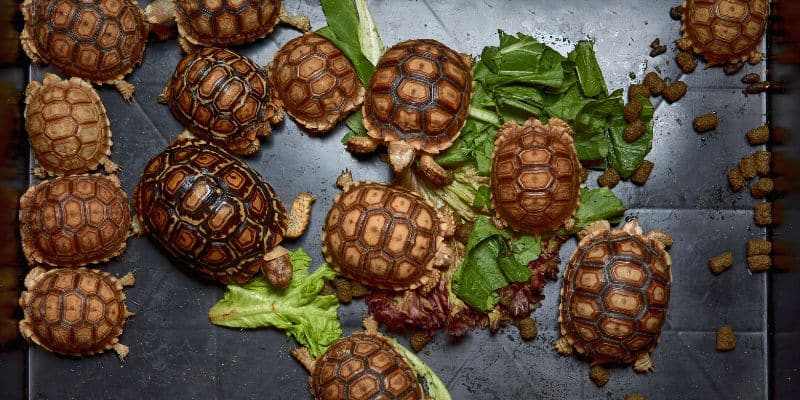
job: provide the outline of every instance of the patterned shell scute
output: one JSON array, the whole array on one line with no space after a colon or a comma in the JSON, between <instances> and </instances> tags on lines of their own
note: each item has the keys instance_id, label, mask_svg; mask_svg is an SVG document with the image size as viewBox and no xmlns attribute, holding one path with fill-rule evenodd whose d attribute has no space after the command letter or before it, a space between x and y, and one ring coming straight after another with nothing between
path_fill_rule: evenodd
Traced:
<instances>
[{"instance_id":1,"label":"patterned shell scute","mask_svg":"<svg viewBox=\"0 0 800 400\"><path fill-rule=\"evenodd\" d=\"M105 109L96 92L89 84L77 77L45 85L33 96L29 99L25 112L25 121L31 147L39 164L46 170L57 175L76 175L95 169L102 160L110 154L111 142L109 124Z\"/></svg>"},{"instance_id":2,"label":"patterned shell scute","mask_svg":"<svg viewBox=\"0 0 800 400\"><path fill-rule=\"evenodd\" d=\"M260 269L263 256L280 243L288 224L285 208L273 190L258 173L230 154L207 142L196 140L178 140L148 163L134 194L134 207L151 237L177 260L206 278L224 284L245 283Z\"/></svg>"},{"instance_id":3,"label":"patterned shell scute","mask_svg":"<svg viewBox=\"0 0 800 400\"><path fill-rule=\"evenodd\" d=\"M766 28L766 24L769 14L769 0L687 0L683 20L684 33L694 44L695 49L699 49L709 63L716 64L744 58L758 47Z\"/></svg>"},{"instance_id":4,"label":"patterned shell scute","mask_svg":"<svg viewBox=\"0 0 800 400\"><path fill-rule=\"evenodd\" d=\"M281 4L279 0L176 0L178 27L182 34L197 44L208 46L224 47L249 43L270 33L278 22Z\"/></svg>"},{"instance_id":5,"label":"patterned shell scute","mask_svg":"<svg viewBox=\"0 0 800 400\"><path fill-rule=\"evenodd\" d=\"M270 104L270 90L265 72L248 58L225 49L205 48L182 58L168 84L164 95L172 114L191 132L199 137L213 142L238 155L254 154L260 146L257 136L266 136L272 131L269 122L273 111Z\"/></svg>"},{"instance_id":6,"label":"patterned shell scute","mask_svg":"<svg viewBox=\"0 0 800 400\"><path fill-rule=\"evenodd\" d=\"M364 124L370 136L385 142L404 141L415 149L434 154L449 147L458 136L466 120L472 93L472 73L462 56L435 40L423 39L402 42L388 49L379 61L369 85L364 105Z\"/></svg>"},{"instance_id":7,"label":"patterned shell scute","mask_svg":"<svg viewBox=\"0 0 800 400\"><path fill-rule=\"evenodd\" d=\"M308 128L312 130L327 130L363 102L364 89L351 63L339 49L327 39L315 33L307 33L286 43L276 55L269 67L270 81L285 105L287 112Z\"/></svg>"},{"instance_id":8,"label":"patterned shell scute","mask_svg":"<svg viewBox=\"0 0 800 400\"><path fill-rule=\"evenodd\" d=\"M505 222L517 231L536 234L554 230L568 220L577 207L580 189L580 164L570 138L563 137L564 132L534 120L533 125L514 126L507 140L497 146L493 159L491 182L493 201L496 210Z\"/></svg>"},{"instance_id":9,"label":"patterned shell scute","mask_svg":"<svg viewBox=\"0 0 800 400\"><path fill-rule=\"evenodd\" d=\"M316 361L315 368L310 378L313 398L321 400L370 400L374 399L393 400L424 400L423 388L406 361L385 338L378 335L357 332L352 335L338 340Z\"/></svg>"},{"instance_id":10,"label":"patterned shell scute","mask_svg":"<svg viewBox=\"0 0 800 400\"><path fill-rule=\"evenodd\" d=\"M579 353L589 356L597 363L616 362L629 363L646 353L656 344L665 320L670 295L671 275L668 255L655 241L621 231L598 233L581 244L572 257L565 275L560 316L562 332Z\"/></svg>"},{"instance_id":11,"label":"patterned shell scute","mask_svg":"<svg viewBox=\"0 0 800 400\"><path fill-rule=\"evenodd\" d=\"M31 325L35 339L45 347L60 354L76 356L87 355L102 351L113 345L122 332L127 313L125 297L116 280L106 273L82 268L50 270L41 277L34 287L28 289L25 302L22 306L26 316Z\"/></svg>"},{"instance_id":12,"label":"patterned shell scute","mask_svg":"<svg viewBox=\"0 0 800 400\"><path fill-rule=\"evenodd\" d=\"M79 175L58 178L41 183L28 189L21 199L20 220L20 230L24 253L31 264L41 263L45 266L76 267L104 261L119 254L125 249L131 223L129 206L125 194L113 180L99 175Z\"/></svg>"},{"instance_id":13,"label":"patterned shell scute","mask_svg":"<svg viewBox=\"0 0 800 400\"><path fill-rule=\"evenodd\" d=\"M423 278L433 266L434 256L443 239L442 231L436 210L419 196L402 188L367 182L354 184L337 197L326 218L323 236L323 252L328 263L345 275L362 283L385 289L414 289L424 283Z\"/></svg>"},{"instance_id":14,"label":"patterned shell scute","mask_svg":"<svg viewBox=\"0 0 800 400\"><path fill-rule=\"evenodd\" d=\"M142 60L148 33L148 28L141 10L135 1L127 0L110 0L96 1L74 0L30 0L30 7L25 11L26 23L31 29L31 33L37 52L46 62L69 75L83 78L93 82L107 82L120 79L135 67Z\"/></svg>"}]
</instances>

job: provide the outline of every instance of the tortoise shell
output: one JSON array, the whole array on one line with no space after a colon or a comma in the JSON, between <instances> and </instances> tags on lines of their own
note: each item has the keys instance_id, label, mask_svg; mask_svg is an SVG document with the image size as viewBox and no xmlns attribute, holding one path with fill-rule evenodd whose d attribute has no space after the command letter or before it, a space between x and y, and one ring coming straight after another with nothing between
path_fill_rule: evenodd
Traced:
<instances>
[{"instance_id":1,"label":"tortoise shell","mask_svg":"<svg viewBox=\"0 0 800 400\"><path fill-rule=\"evenodd\" d=\"M164 92L162 99L166 101L173 115L191 132L199 137L210 141L237 155L251 155L258 151L260 147L258 136L268 136L271 132L271 125L280 122L283 117L283 112L268 83L266 73L248 58L226 49L206 48L186 56L180 61Z\"/></svg>"},{"instance_id":2,"label":"tortoise shell","mask_svg":"<svg viewBox=\"0 0 800 400\"><path fill-rule=\"evenodd\" d=\"M69 75L79 77L95 83L107 83L121 79L133 70L136 65L142 61L148 33L148 28L142 11L134 1L125 0L84 1L80 0L27 0L21 5L26 24L22 37L23 48L33 60L40 59Z\"/></svg>"},{"instance_id":3,"label":"tortoise shell","mask_svg":"<svg viewBox=\"0 0 800 400\"><path fill-rule=\"evenodd\" d=\"M596 363L630 363L651 350L657 343L666 315L670 295L671 277L671 261L662 244L652 239L623 230L614 231L604 230L587 236L580 241L577 249L573 254L565 272L559 316L561 333L579 353L589 356Z\"/></svg>"},{"instance_id":4,"label":"tortoise shell","mask_svg":"<svg viewBox=\"0 0 800 400\"><path fill-rule=\"evenodd\" d=\"M126 194L121 190L118 178L96 175L78 175L59 178L43 182L28 189L20 199L20 230L23 251L30 265L41 264L47 266L74 267L103 262L122 253L126 247L126 242L131 226L130 212Z\"/></svg>"},{"instance_id":5,"label":"tortoise shell","mask_svg":"<svg viewBox=\"0 0 800 400\"><path fill-rule=\"evenodd\" d=\"M264 37L270 33L278 23L281 6L281 0L176 0L176 18L179 35L195 45L225 47L249 43Z\"/></svg>"},{"instance_id":6,"label":"tortoise shell","mask_svg":"<svg viewBox=\"0 0 800 400\"><path fill-rule=\"evenodd\" d=\"M388 340L380 335L357 332L350 336L342 338L333 343L323 355L316 361L314 371L309 379L313 398L320 400L357 400L380 399L392 400L396 399L417 400L424 399L423 389L415 374L406 361L394 348Z\"/></svg>"},{"instance_id":7,"label":"tortoise shell","mask_svg":"<svg viewBox=\"0 0 800 400\"><path fill-rule=\"evenodd\" d=\"M577 208L580 192L580 166L574 146L570 127L564 122L553 117L546 126L533 117L520 126L514 121L507 122L498 132L492 162L491 185L493 203L498 216L508 225L519 232L536 234L554 230L568 220Z\"/></svg>"},{"instance_id":8,"label":"tortoise shell","mask_svg":"<svg viewBox=\"0 0 800 400\"><path fill-rule=\"evenodd\" d=\"M467 117L473 88L471 70L463 55L459 54L437 41L429 39L404 41L388 49L380 59L369 84L364 104L364 124L370 137L386 142L404 141L416 150L436 155L442 150L449 148L458 137Z\"/></svg>"},{"instance_id":9,"label":"tortoise shell","mask_svg":"<svg viewBox=\"0 0 800 400\"><path fill-rule=\"evenodd\" d=\"M756 53L766 29L766 25L769 14L769 0L686 0L684 4L684 13L682 19L682 28L685 38L689 39L695 52L703 55L710 65L729 63L734 63L748 59L754 52Z\"/></svg>"},{"instance_id":10,"label":"tortoise shell","mask_svg":"<svg viewBox=\"0 0 800 400\"><path fill-rule=\"evenodd\" d=\"M428 272L433 269L437 250L443 245L445 227L435 208L418 195L405 189L371 182L357 182L348 186L335 200L327 215L322 236L322 251L327 262L339 272L366 285L395 290L414 289L423 285L429 280Z\"/></svg>"},{"instance_id":11,"label":"tortoise shell","mask_svg":"<svg viewBox=\"0 0 800 400\"><path fill-rule=\"evenodd\" d=\"M120 281L107 273L83 268L76 269L53 269L36 276L31 283L26 279L27 291L22 293L20 304L24 312L24 319L20 323L20 330L27 339L50 351L69 356L81 356L104 352L118 343L125 321L129 314L125 302L126 298Z\"/></svg>"},{"instance_id":12,"label":"tortoise shell","mask_svg":"<svg viewBox=\"0 0 800 400\"><path fill-rule=\"evenodd\" d=\"M26 93L25 123L31 147L41 168L48 174L57 176L81 174L94 169L101 163L110 166L114 165L108 160L111 152L111 133L105 108L96 91L86 81L75 77L64 81L52 74L46 74L43 83L32 81L28 86Z\"/></svg>"},{"instance_id":13,"label":"tortoise shell","mask_svg":"<svg viewBox=\"0 0 800 400\"><path fill-rule=\"evenodd\" d=\"M327 39L315 33L307 33L288 42L276 53L268 68L270 82L283 103L287 112L312 133L323 133L329 130L352 111L363 103L365 91L352 64L336 46Z\"/></svg>"},{"instance_id":14,"label":"tortoise shell","mask_svg":"<svg viewBox=\"0 0 800 400\"><path fill-rule=\"evenodd\" d=\"M247 282L260 268L265 254L277 246L285 235L287 220L285 208L273 190L258 173L229 153L203 140L179 139L147 164L134 194L134 209L144 228L156 242L177 260L206 278L224 284L239 284Z\"/></svg>"}]
</instances>

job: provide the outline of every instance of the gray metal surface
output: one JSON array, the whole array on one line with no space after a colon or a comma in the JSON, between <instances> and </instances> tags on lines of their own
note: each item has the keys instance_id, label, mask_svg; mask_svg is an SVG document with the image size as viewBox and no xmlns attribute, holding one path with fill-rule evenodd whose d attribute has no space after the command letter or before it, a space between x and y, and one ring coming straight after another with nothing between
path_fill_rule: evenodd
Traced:
<instances>
[{"instance_id":1,"label":"gray metal surface","mask_svg":"<svg viewBox=\"0 0 800 400\"><path fill-rule=\"evenodd\" d=\"M756 151L744 140L745 131L765 121L765 96L743 96L739 77L725 76L720 69L701 69L683 78L673 60L674 46L663 57L649 58L649 43L656 37L666 44L679 37L679 23L670 19L667 11L676 1L546 1L502 0L401 1L378 0L369 2L384 42L389 45L404 39L426 37L438 39L460 51L477 55L484 46L497 44L496 29L530 34L565 53L577 39L594 38L599 61L610 87L627 87L631 71L639 78L654 68L673 80L681 77L691 86L686 97L675 105L657 104L654 150L648 158L656 165L649 182L643 189L626 182L614 190L630 207L629 215L637 215L645 229L663 229L675 234L672 301L662 339L652 356L657 372L640 376L627 367L613 367L611 381L600 390L588 379L588 365L577 359L559 357L551 348L558 335L556 319L559 283L547 286L542 307L534 313L541 335L529 344L519 340L516 328L510 327L495 335L477 331L460 340L438 335L421 356L448 385L454 399L621 399L628 392L645 393L649 399L739 398L754 399L767 397L767 276L747 274L743 245L748 238L765 237L765 230L754 226L750 194L730 194L724 174L743 155ZM33 346L28 353L28 397L35 399L173 399L283 399L308 397L306 371L287 354L295 344L276 330L237 331L210 325L207 310L221 297L223 289L198 282L173 265L148 239L132 239L124 257L105 268L119 275L136 268L138 285L127 290L130 309L138 314L128 322L121 340L132 349L124 365L112 353L81 360L59 357ZM323 218L337 191L333 183L340 170L349 168L357 179L389 180L389 169L375 157L356 159L338 143L345 130L341 127L323 139L307 137L288 119L263 144L262 152L247 161L267 179L286 203L299 191L310 191L318 197L308 233L287 247L303 247L320 264L319 236ZM123 167L119 177L130 195L146 162L177 136L182 127L156 99L182 55L175 41L149 43L143 64L129 78L137 88L135 101L127 105L111 87L99 90L109 112L114 139L112 159ZM239 50L264 66L276 50L299 32L281 27L267 39ZM691 121L695 115L716 110L723 119L717 131L702 137L692 131ZM715 330L725 323L737 329L737 349L727 354L714 351ZM318 1L286 0L288 11L309 15L315 28L325 25ZM705 267L708 258L726 250L734 251L735 267L717 278ZM346 333L356 330L365 311L362 301L341 308L341 320ZM561 252L566 260L576 244L571 240ZM32 69L32 77L38 79L50 68ZM764 73L765 64L744 70Z\"/></svg>"}]
</instances>

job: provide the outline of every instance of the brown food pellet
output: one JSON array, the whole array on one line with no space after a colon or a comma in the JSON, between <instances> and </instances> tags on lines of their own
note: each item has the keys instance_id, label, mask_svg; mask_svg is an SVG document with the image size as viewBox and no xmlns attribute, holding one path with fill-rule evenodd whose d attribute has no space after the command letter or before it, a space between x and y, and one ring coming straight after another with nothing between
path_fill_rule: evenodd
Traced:
<instances>
[{"instance_id":1,"label":"brown food pellet","mask_svg":"<svg viewBox=\"0 0 800 400\"><path fill-rule=\"evenodd\" d=\"M353 297L352 294L352 289L351 285L349 281L344 279L336 279L334 282L335 290L338 301L343 304L351 303Z\"/></svg>"},{"instance_id":2,"label":"brown food pellet","mask_svg":"<svg viewBox=\"0 0 800 400\"><path fill-rule=\"evenodd\" d=\"M414 352L419 352L432 340L432 336L429 335L422 332L416 332L409 336L409 342L411 347Z\"/></svg>"},{"instance_id":3,"label":"brown food pellet","mask_svg":"<svg viewBox=\"0 0 800 400\"><path fill-rule=\"evenodd\" d=\"M696 69L697 65L697 61L693 53L685 51L680 51L676 56L676 62L684 73L691 73Z\"/></svg>"},{"instance_id":4,"label":"brown food pellet","mask_svg":"<svg viewBox=\"0 0 800 400\"><path fill-rule=\"evenodd\" d=\"M716 350L721 352L734 350L736 343L735 334L733 330L730 326L723 326L718 329L716 336Z\"/></svg>"},{"instance_id":5,"label":"brown food pellet","mask_svg":"<svg viewBox=\"0 0 800 400\"><path fill-rule=\"evenodd\" d=\"M661 45L651 50L650 54L648 55L651 57L656 57L663 54L667 52L667 46Z\"/></svg>"},{"instance_id":6,"label":"brown food pellet","mask_svg":"<svg viewBox=\"0 0 800 400\"><path fill-rule=\"evenodd\" d=\"M645 75L643 82L644 86L646 86L652 95L655 96L661 95L665 88L666 84L664 80L655 72L651 71Z\"/></svg>"},{"instance_id":7,"label":"brown food pellet","mask_svg":"<svg viewBox=\"0 0 800 400\"><path fill-rule=\"evenodd\" d=\"M755 158L753 155L747 155L749 156L742 157L739 162L739 168L744 178L748 180L753 178L757 175L757 171L756 167Z\"/></svg>"},{"instance_id":8,"label":"brown food pellet","mask_svg":"<svg viewBox=\"0 0 800 400\"><path fill-rule=\"evenodd\" d=\"M624 400L646 400L646 397L642 394L637 394L628 394L626 395Z\"/></svg>"},{"instance_id":9,"label":"brown food pellet","mask_svg":"<svg viewBox=\"0 0 800 400\"><path fill-rule=\"evenodd\" d=\"M660 38L656 38L651 42L650 47L652 49L654 49L660 46L661 45L660 40Z\"/></svg>"},{"instance_id":10,"label":"brown food pellet","mask_svg":"<svg viewBox=\"0 0 800 400\"><path fill-rule=\"evenodd\" d=\"M748 94L758 94L764 92L769 89L771 86L770 82L760 82L748 85L744 90L743 88L743 93Z\"/></svg>"},{"instance_id":11,"label":"brown food pellet","mask_svg":"<svg viewBox=\"0 0 800 400\"><path fill-rule=\"evenodd\" d=\"M538 334L538 330L536 322L533 318L528 317L523 319L518 322L518 325L521 337L524 341L528 341L534 339Z\"/></svg>"},{"instance_id":12,"label":"brown food pellet","mask_svg":"<svg viewBox=\"0 0 800 400\"><path fill-rule=\"evenodd\" d=\"M644 160L631 177L631 181L635 184L639 186L645 185L653 169L654 165L653 163L647 160Z\"/></svg>"},{"instance_id":13,"label":"brown food pellet","mask_svg":"<svg viewBox=\"0 0 800 400\"><path fill-rule=\"evenodd\" d=\"M710 112L696 117L693 121L693 126L694 130L698 133L704 133L713 130L718 126L720 119L718 115L714 112Z\"/></svg>"},{"instance_id":14,"label":"brown food pellet","mask_svg":"<svg viewBox=\"0 0 800 400\"><path fill-rule=\"evenodd\" d=\"M681 99L688 91L688 87L686 83L682 81L676 81L669 85L664 89L663 94L664 99L670 103L673 103Z\"/></svg>"},{"instance_id":15,"label":"brown food pellet","mask_svg":"<svg viewBox=\"0 0 800 400\"><path fill-rule=\"evenodd\" d=\"M764 272L769 270L772 266L772 258L768 255L757 255L748 257L747 256L748 267L751 272Z\"/></svg>"},{"instance_id":16,"label":"brown food pellet","mask_svg":"<svg viewBox=\"0 0 800 400\"><path fill-rule=\"evenodd\" d=\"M748 241L746 246L747 252L747 256L768 255L772 252L772 242L762 239L753 239Z\"/></svg>"},{"instance_id":17,"label":"brown food pellet","mask_svg":"<svg viewBox=\"0 0 800 400\"><path fill-rule=\"evenodd\" d=\"M323 286L319 293L320 296L334 295L335 293L334 287L330 281L326 281L323 285Z\"/></svg>"},{"instance_id":18,"label":"brown food pellet","mask_svg":"<svg viewBox=\"0 0 800 400\"><path fill-rule=\"evenodd\" d=\"M747 133L747 138L748 142L752 145L758 145L765 144L769 140L770 136L770 131L768 125L763 125L758 127L750 129Z\"/></svg>"},{"instance_id":19,"label":"brown food pellet","mask_svg":"<svg viewBox=\"0 0 800 400\"><path fill-rule=\"evenodd\" d=\"M623 138L626 142L630 143L634 142L640 138L646 131L646 126L639 120L635 120L626 126L623 131Z\"/></svg>"},{"instance_id":20,"label":"brown food pellet","mask_svg":"<svg viewBox=\"0 0 800 400\"><path fill-rule=\"evenodd\" d=\"M758 204L754 208L754 217L756 225L761 226L766 226L772 224L773 221L772 216L772 208L770 202L763 202Z\"/></svg>"},{"instance_id":21,"label":"brown food pellet","mask_svg":"<svg viewBox=\"0 0 800 400\"><path fill-rule=\"evenodd\" d=\"M755 161L756 169L758 176L768 176L770 173L771 156L771 152L763 150L759 150L753 154Z\"/></svg>"},{"instance_id":22,"label":"brown food pellet","mask_svg":"<svg viewBox=\"0 0 800 400\"><path fill-rule=\"evenodd\" d=\"M734 261L732 252L728 251L723 253L709 259L708 264L709 269L715 274L719 274L729 269L733 265Z\"/></svg>"},{"instance_id":23,"label":"brown food pellet","mask_svg":"<svg viewBox=\"0 0 800 400\"><path fill-rule=\"evenodd\" d=\"M754 198L759 199L763 198L774 190L774 183L772 179L768 178L761 178L753 184L750 188L751 194Z\"/></svg>"},{"instance_id":24,"label":"brown food pellet","mask_svg":"<svg viewBox=\"0 0 800 400\"><path fill-rule=\"evenodd\" d=\"M361 298L366 296L369 292L369 288L359 282L355 281L350 281L352 297L355 298Z\"/></svg>"},{"instance_id":25,"label":"brown food pellet","mask_svg":"<svg viewBox=\"0 0 800 400\"><path fill-rule=\"evenodd\" d=\"M643 108L641 103L636 100L632 100L625 105L623 109L623 115L626 121L629 122L637 121L641 113Z\"/></svg>"},{"instance_id":26,"label":"brown food pellet","mask_svg":"<svg viewBox=\"0 0 800 400\"><path fill-rule=\"evenodd\" d=\"M617 171L610 167L609 166L597 179L598 185L602 187L613 188L619 183L621 178Z\"/></svg>"},{"instance_id":27,"label":"brown food pellet","mask_svg":"<svg viewBox=\"0 0 800 400\"><path fill-rule=\"evenodd\" d=\"M744 63L740 62L733 64L726 64L723 66L723 70L725 74L729 75L733 75L739 72L743 69L744 65Z\"/></svg>"},{"instance_id":28,"label":"brown food pellet","mask_svg":"<svg viewBox=\"0 0 800 400\"><path fill-rule=\"evenodd\" d=\"M677 20L681 20L683 15L684 10L682 5L680 5L670 9L669 14L672 19Z\"/></svg>"},{"instance_id":29,"label":"brown food pellet","mask_svg":"<svg viewBox=\"0 0 800 400\"><path fill-rule=\"evenodd\" d=\"M637 96L643 96L647 98L651 96L649 89L645 86L641 84L630 84L628 91L628 97L629 101L637 100Z\"/></svg>"},{"instance_id":30,"label":"brown food pellet","mask_svg":"<svg viewBox=\"0 0 800 400\"><path fill-rule=\"evenodd\" d=\"M595 365L591 367L589 372L590 378L596 385L598 387L602 387L609 381L610 377L610 373L607 369L600 365Z\"/></svg>"},{"instance_id":31,"label":"brown food pellet","mask_svg":"<svg viewBox=\"0 0 800 400\"><path fill-rule=\"evenodd\" d=\"M760 75L756 73L751 73L744 75L741 80L744 83L751 84L760 82Z\"/></svg>"},{"instance_id":32,"label":"brown food pellet","mask_svg":"<svg viewBox=\"0 0 800 400\"><path fill-rule=\"evenodd\" d=\"M741 191L745 186L745 180L741 172L738 167L729 171L727 175L728 182L732 190L735 192Z\"/></svg>"}]
</instances>

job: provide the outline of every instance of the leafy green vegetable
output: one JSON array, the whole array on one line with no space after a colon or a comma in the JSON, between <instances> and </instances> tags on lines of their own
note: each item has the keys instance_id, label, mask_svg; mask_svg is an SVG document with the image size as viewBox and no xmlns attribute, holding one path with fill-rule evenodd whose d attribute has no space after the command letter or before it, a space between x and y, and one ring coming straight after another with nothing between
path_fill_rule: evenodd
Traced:
<instances>
[{"instance_id":1,"label":"leafy green vegetable","mask_svg":"<svg viewBox=\"0 0 800 400\"><path fill-rule=\"evenodd\" d=\"M541 251L541 239L539 236L523 235L511 242L511 251L517 261L524 265L528 265L531 262L539 258Z\"/></svg>"},{"instance_id":2,"label":"leafy green vegetable","mask_svg":"<svg viewBox=\"0 0 800 400\"><path fill-rule=\"evenodd\" d=\"M453 292L460 298L473 307L485 311L491 309L499 300L497 290L513 282L521 282L530 278L531 272L527 267L516 259L510 250L506 240L511 239L511 234L497 228L492 224L487 216L479 215L475 220L465 248L465 258L453 274L452 285Z\"/></svg>"},{"instance_id":3,"label":"leafy green vegetable","mask_svg":"<svg viewBox=\"0 0 800 400\"><path fill-rule=\"evenodd\" d=\"M637 96L637 100L642 104L642 111L639 118L645 125L647 129L642 137L631 143L626 142L623 137L623 132L627 122L620 116L615 118L611 125L610 139L611 147L608 157L609 165L613 168L624 178L628 178L635 172L652 148L653 134L653 122L654 108L649 99L643 96Z\"/></svg>"},{"instance_id":4,"label":"leafy green vegetable","mask_svg":"<svg viewBox=\"0 0 800 400\"><path fill-rule=\"evenodd\" d=\"M341 140L343 144L347 143L351 137L356 136L368 136L367 131L363 124L363 115L362 110L358 110L358 111L350 115L345 121L346 125L350 130Z\"/></svg>"},{"instance_id":5,"label":"leafy green vegetable","mask_svg":"<svg viewBox=\"0 0 800 400\"><path fill-rule=\"evenodd\" d=\"M607 94L607 90L604 77L597 61L593 46L593 42L584 40L579 42L574 50L568 56L569 60L575 63L579 83L585 97L595 97Z\"/></svg>"},{"instance_id":6,"label":"leafy green vegetable","mask_svg":"<svg viewBox=\"0 0 800 400\"><path fill-rule=\"evenodd\" d=\"M612 223L616 223L620 221L622 216L627 208L622 202L610 189L606 188L591 189L581 188L580 199L576 215L576 223L572 232L577 232L590 223L601 220L607 220Z\"/></svg>"},{"instance_id":7,"label":"leafy green vegetable","mask_svg":"<svg viewBox=\"0 0 800 400\"><path fill-rule=\"evenodd\" d=\"M366 5L365 0L322 0L321 5L326 18L327 26L318 29L317 33L331 40L345 55L351 62L363 84L367 85L374 71L374 67L384 50L383 45L370 12Z\"/></svg>"},{"instance_id":8,"label":"leafy green vegetable","mask_svg":"<svg viewBox=\"0 0 800 400\"><path fill-rule=\"evenodd\" d=\"M364 85L367 85L374 71L374 65L363 55L358 47L340 39L336 34L328 25L324 27L320 28L315 32L317 33L333 42L351 62L357 74Z\"/></svg>"},{"instance_id":9,"label":"leafy green vegetable","mask_svg":"<svg viewBox=\"0 0 800 400\"><path fill-rule=\"evenodd\" d=\"M411 368L416 372L417 376L423 378L427 384L428 394L434 400L452 400L446 385L440 379L432 369L428 366L419 358L414 353L398 343L394 338L387 337L397 352L401 354L406 360Z\"/></svg>"},{"instance_id":10,"label":"leafy green vegetable","mask_svg":"<svg viewBox=\"0 0 800 400\"><path fill-rule=\"evenodd\" d=\"M312 258L300 248L291 254L293 277L288 288L279 289L269 284L261 274L245 285L229 285L222 299L209 310L209 319L213 324L235 328L250 328L273 327L286 331L287 336L293 336L299 343L308 348L313 356L321 355L331 343L341 336L342 329L337 317L339 303L335 295L321 296L319 294L325 281L333 279L337 274L327 264L323 264L312 273L307 272Z\"/></svg>"},{"instance_id":11,"label":"leafy green vegetable","mask_svg":"<svg viewBox=\"0 0 800 400\"><path fill-rule=\"evenodd\" d=\"M365 0L354 0L358 15L358 36L361 49L363 54L371 61L373 65L377 64L385 49Z\"/></svg>"},{"instance_id":12,"label":"leafy green vegetable","mask_svg":"<svg viewBox=\"0 0 800 400\"><path fill-rule=\"evenodd\" d=\"M473 208L480 209L484 207L489 207L490 209L492 205L491 202L491 197L490 188L486 185L480 185L477 192L472 204Z\"/></svg>"}]
</instances>

